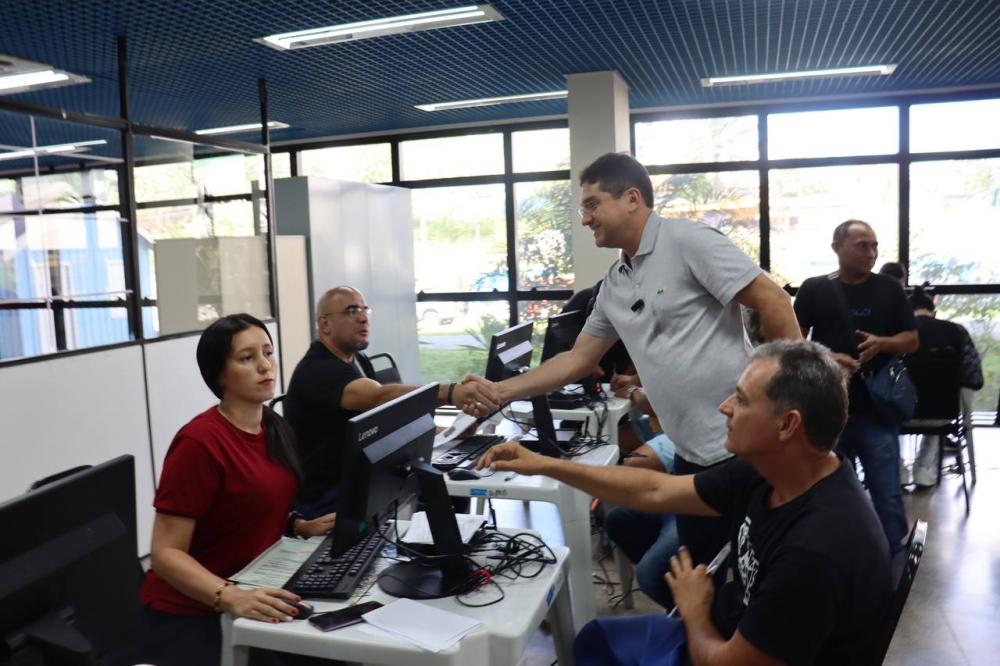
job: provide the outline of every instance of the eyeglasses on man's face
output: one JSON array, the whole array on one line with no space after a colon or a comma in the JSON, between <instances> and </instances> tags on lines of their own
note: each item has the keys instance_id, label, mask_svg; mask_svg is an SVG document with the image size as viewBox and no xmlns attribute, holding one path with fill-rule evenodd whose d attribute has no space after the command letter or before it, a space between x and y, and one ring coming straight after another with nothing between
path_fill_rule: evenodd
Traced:
<instances>
[{"instance_id":1,"label":"eyeglasses on man's face","mask_svg":"<svg viewBox=\"0 0 1000 666\"><path fill-rule=\"evenodd\" d=\"M340 312L326 313L320 316L339 315L359 318L362 316L370 316L373 311L371 307L365 306L351 305Z\"/></svg>"}]
</instances>

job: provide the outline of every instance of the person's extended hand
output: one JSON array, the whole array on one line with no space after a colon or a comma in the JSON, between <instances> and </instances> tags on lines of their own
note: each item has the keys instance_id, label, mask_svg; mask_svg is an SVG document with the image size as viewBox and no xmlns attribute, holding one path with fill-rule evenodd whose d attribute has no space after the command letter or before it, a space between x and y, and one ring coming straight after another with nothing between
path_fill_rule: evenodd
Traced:
<instances>
[{"instance_id":1,"label":"person's extended hand","mask_svg":"<svg viewBox=\"0 0 1000 666\"><path fill-rule=\"evenodd\" d=\"M336 512L323 515L311 520L297 519L294 524L294 530L295 534L304 537L320 536L328 534L334 529L336 521Z\"/></svg>"},{"instance_id":2,"label":"person's extended hand","mask_svg":"<svg viewBox=\"0 0 1000 666\"><path fill-rule=\"evenodd\" d=\"M496 410L501 404L501 396L495 384L475 375L467 375L455 388L453 392L453 400L455 405L461 407L464 412L474 416L482 417Z\"/></svg>"},{"instance_id":3,"label":"person's extended hand","mask_svg":"<svg viewBox=\"0 0 1000 666\"><path fill-rule=\"evenodd\" d=\"M640 385L640 381L638 375L620 374L616 373L611 377L610 384L612 390L618 397L625 397L622 392L630 386L636 386Z\"/></svg>"},{"instance_id":4,"label":"person's extended hand","mask_svg":"<svg viewBox=\"0 0 1000 666\"><path fill-rule=\"evenodd\" d=\"M491 447L477 462L476 469L480 470L491 466L498 471L512 471L524 475L532 475L541 473L542 467L545 461L545 456L533 453L516 442L508 442Z\"/></svg>"},{"instance_id":5,"label":"person's extended hand","mask_svg":"<svg viewBox=\"0 0 1000 666\"><path fill-rule=\"evenodd\" d=\"M219 605L222 610L233 615L244 617L260 621L276 623L282 621L291 621L298 612L292 603L301 601L300 597L289 591L275 588L263 587L252 589L244 589L234 586L227 586L222 591L219 598Z\"/></svg>"},{"instance_id":6,"label":"person's extended hand","mask_svg":"<svg viewBox=\"0 0 1000 666\"><path fill-rule=\"evenodd\" d=\"M711 578L706 573L706 566L702 564L694 568L689 551L682 545L677 554L671 558L671 570L666 573L665 580L670 588L679 613L684 618L707 617L710 612L710 607L714 589L714 585Z\"/></svg>"},{"instance_id":7,"label":"person's extended hand","mask_svg":"<svg viewBox=\"0 0 1000 666\"><path fill-rule=\"evenodd\" d=\"M861 364L858 360L849 355L841 353L831 353L834 359L848 377L857 372Z\"/></svg>"},{"instance_id":8,"label":"person's extended hand","mask_svg":"<svg viewBox=\"0 0 1000 666\"><path fill-rule=\"evenodd\" d=\"M859 356L859 361L862 365L866 363L881 352L882 342L882 338L867 332L860 330L856 330L855 333L862 341L858 344Z\"/></svg>"}]
</instances>

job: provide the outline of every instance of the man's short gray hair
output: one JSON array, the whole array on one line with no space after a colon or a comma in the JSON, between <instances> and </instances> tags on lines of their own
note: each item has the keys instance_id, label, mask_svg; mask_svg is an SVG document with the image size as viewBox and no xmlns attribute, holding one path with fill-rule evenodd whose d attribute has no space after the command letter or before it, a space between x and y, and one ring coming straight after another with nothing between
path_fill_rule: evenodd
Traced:
<instances>
[{"instance_id":1,"label":"man's short gray hair","mask_svg":"<svg viewBox=\"0 0 1000 666\"><path fill-rule=\"evenodd\" d=\"M832 451L847 420L848 395L845 375L827 348L818 343L805 340L781 340L767 343L757 348L751 358L756 359L775 358L778 362L778 368L765 387L765 393L776 411L798 410L801 414L806 437L813 446L824 451Z\"/></svg>"}]
</instances>

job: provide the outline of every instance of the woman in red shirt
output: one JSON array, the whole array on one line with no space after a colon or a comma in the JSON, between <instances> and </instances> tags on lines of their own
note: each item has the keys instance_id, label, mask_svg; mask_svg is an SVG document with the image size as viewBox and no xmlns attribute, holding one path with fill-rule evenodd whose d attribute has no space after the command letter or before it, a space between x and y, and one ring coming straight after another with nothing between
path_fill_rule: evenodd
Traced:
<instances>
[{"instance_id":1,"label":"woman in red shirt","mask_svg":"<svg viewBox=\"0 0 1000 666\"><path fill-rule=\"evenodd\" d=\"M142 642L142 658L159 666L219 664L222 631L217 613L225 612L266 622L292 621L297 612L292 603L301 599L289 591L272 588L241 589L227 580L283 535L287 527L301 537L326 534L334 527L335 513L307 521L289 516L301 472L294 451L291 428L265 404L274 396L275 362L271 336L262 322L247 313L220 318L202 333L196 353L202 377L221 402L195 417L177 433L166 455L154 502L156 510L151 547L151 566L140 591L146 626Z\"/></svg>"}]
</instances>

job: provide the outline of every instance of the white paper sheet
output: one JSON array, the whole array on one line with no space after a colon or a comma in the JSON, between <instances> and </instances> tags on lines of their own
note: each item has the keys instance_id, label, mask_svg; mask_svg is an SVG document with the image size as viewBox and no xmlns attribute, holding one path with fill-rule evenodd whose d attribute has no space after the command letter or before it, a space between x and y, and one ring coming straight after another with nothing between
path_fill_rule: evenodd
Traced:
<instances>
[{"instance_id":1,"label":"white paper sheet","mask_svg":"<svg viewBox=\"0 0 1000 666\"><path fill-rule=\"evenodd\" d=\"M478 419L476 417L463 413L459 413L451 425L441 432L436 435L433 446L436 448L450 442L463 433Z\"/></svg>"},{"instance_id":2,"label":"white paper sheet","mask_svg":"<svg viewBox=\"0 0 1000 666\"><path fill-rule=\"evenodd\" d=\"M411 517L409 527L401 540L407 543L420 544L432 544L433 541L426 512L421 511L414 513ZM481 515L469 514L455 514L463 544L468 543L479 529L485 522L485 517Z\"/></svg>"},{"instance_id":3,"label":"white paper sheet","mask_svg":"<svg viewBox=\"0 0 1000 666\"><path fill-rule=\"evenodd\" d=\"M399 599L362 616L366 622L384 631L435 653L447 649L456 643L466 634L482 625L480 621L415 601L407 599Z\"/></svg>"}]
</instances>

